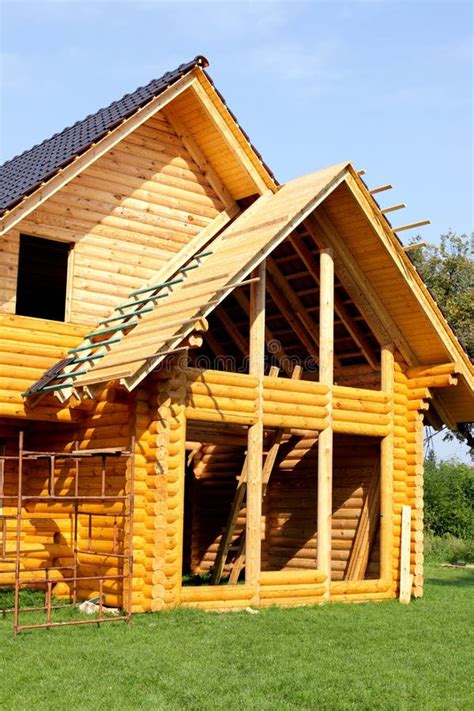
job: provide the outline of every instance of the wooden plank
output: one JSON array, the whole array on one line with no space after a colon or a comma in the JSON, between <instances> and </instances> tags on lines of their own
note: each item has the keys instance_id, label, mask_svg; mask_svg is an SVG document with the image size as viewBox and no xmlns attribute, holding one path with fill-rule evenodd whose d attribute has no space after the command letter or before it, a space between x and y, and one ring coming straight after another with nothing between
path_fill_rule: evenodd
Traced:
<instances>
[{"instance_id":1,"label":"wooden plank","mask_svg":"<svg viewBox=\"0 0 474 711\"><path fill-rule=\"evenodd\" d=\"M262 505L262 470L263 448L263 388L265 345L265 287L266 265L264 260L257 268L254 273L258 281L251 284L250 304L249 374L257 376L258 380L257 422L249 427L248 434L247 463L247 501L246 532L246 565L245 576L246 584L257 586L261 570L261 527Z\"/></svg>"},{"instance_id":2,"label":"wooden plank","mask_svg":"<svg viewBox=\"0 0 474 711\"><path fill-rule=\"evenodd\" d=\"M207 112L211 120L225 140L230 149L238 159L255 185L257 191L262 193L268 189L268 185L262 176L260 171L255 167L232 132L224 119L217 109L205 90L198 81L192 84L192 89L199 101Z\"/></svg>"},{"instance_id":3,"label":"wooden plank","mask_svg":"<svg viewBox=\"0 0 474 711\"><path fill-rule=\"evenodd\" d=\"M411 507L404 505L402 508L401 531L400 566L400 584L399 601L403 604L409 604L411 596L413 577L410 573L410 558L411 536Z\"/></svg>"},{"instance_id":4,"label":"wooden plank","mask_svg":"<svg viewBox=\"0 0 474 711\"><path fill-rule=\"evenodd\" d=\"M374 542L379 520L380 508L380 463L377 461L371 476L357 526L355 537L352 544L345 574L345 580L352 581L364 580L371 551Z\"/></svg>"},{"instance_id":5,"label":"wooden plank","mask_svg":"<svg viewBox=\"0 0 474 711\"><path fill-rule=\"evenodd\" d=\"M331 574L332 503L333 455L332 400L332 388L334 380L334 265L332 249L328 248L321 251L320 256L320 336L319 359L319 382L330 388L329 401L327 406L329 418L329 425L319 434L318 445L318 491L317 514L317 569L327 576L325 598L328 599L330 594Z\"/></svg>"},{"instance_id":6,"label":"wooden plank","mask_svg":"<svg viewBox=\"0 0 474 711\"><path fill-rule=\"evenodd\" d=\"M216 275L223 264L231 263L234 270L230 284L224 277L221 283L216 282L215 299L202 299L200 316L206 316L230 293L238 280L243 279L303 220L344 178L348 165L344 163L294 181L283 187L275 195L264 195L242 215L213 243L215 247L214 253L206 261L210 269L214 268ZM156 348L146 351L143 366L137 366L133 375L125 377L122 382L131 391L161 360L160 349L164 347L168 350L178 345L187 334L186 328L177 334L175 339L164 344L159 337L159 329L157 329ZM263 229L258 237L254 231L249 241L236 237L232 238L233 233L241 229L243 222L248 226L264 223L277 214L286 215L281 227ZM101 372L106 370L107 360L113 363L120 352L120 344L113 348L110 355L87 376L87 384L93 383L96 372L96 383L119 376L110 369L106 376ZM198 277L190 275L186 281L186 285L179 285L160 305L157 313L163 314L163 310L174 308L175 299L186 289L192 287ZM128 343L139 337L141 324L127 336ZM86 383L85 376L79 376L77 383L81 386L81 377Z\"/></svg>"},{"instance_id":7,"label":"wooden plank","mask_svg":"<svg viewBox=\"0 0 474 711\"><path fill-rule=\"evenodd\" d=\"M143 285L143 288L166 282L173 278L180 270L193 256L203 251L210 242L241 209L236 205L223 211L211 222L184 248L172 259L163 266L153 278ZM89 361L81 364L80 369L90 371L93 367L96 360L102 360L102 355L108 352L109 348L105 347L100 347L100 343L95 345L91 343L91 347L89 351L83 351L82 356L93 354L100 357L98 359ZM59 391L57 397L63 402L69 397L72 392L72 388ZM126 322L123 330L117 331L117 335L123 335L123 332L126 328ZM73 372L74 366L67 368L64 372ZM127 314L133 315L133 309L127 309Z\"/></svg>"},{"instance_id":8,"label":"wooden plank","mask_svg":"<svg viewBox=\"0 0 474 711\"><path fill-rule=\"evenodd\" d=\"M380 490L381 503L380 510L381 514L380 537L380 576L392 586L393 582L393 481L394 455L394 421L393 404L395 376L394 369L395 365L393 344L387 344L382 347L381 360L381 382L382 390L390 397L390 423L389 434L383 438L381 443Z\"/></svg>"}]
</instances>

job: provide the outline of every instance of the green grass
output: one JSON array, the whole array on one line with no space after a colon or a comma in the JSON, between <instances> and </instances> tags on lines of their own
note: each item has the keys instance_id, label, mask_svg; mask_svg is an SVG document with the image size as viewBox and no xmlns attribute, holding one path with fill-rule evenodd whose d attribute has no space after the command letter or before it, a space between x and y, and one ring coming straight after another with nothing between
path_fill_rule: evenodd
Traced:
<instances>
[{"instance_id":1,"label":"green grass","mask_svg":"<svg viewBox=\"0 0 474 711\"><path fill-rule=\"evenodd\" d=\"M0 709L74 709L89 710L144 709L371 709L474 709L471 666L474 570L427 568L426 597L403 607L395 601L354 605L340 604L285 610L271 608L254 615L246 613L213 614L190 610L135 616L129 627L125 623L25 632L13 639L10 618L1 619L1 660Z\"/></svg>"}]
</instances>

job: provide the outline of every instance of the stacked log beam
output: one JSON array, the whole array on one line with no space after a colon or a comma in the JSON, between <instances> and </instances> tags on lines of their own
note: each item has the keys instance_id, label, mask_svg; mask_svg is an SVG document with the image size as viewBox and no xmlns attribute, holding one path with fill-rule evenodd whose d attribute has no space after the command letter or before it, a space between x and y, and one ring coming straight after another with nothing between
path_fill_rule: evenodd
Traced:
<instances>
[{"instance_id":1,"label":"stacked log beam","mask_svg":"<svg viewBox=\"0 0 474 711\"><path fill-rule=\"evenodd\" d=\"M407 376L407 368L398 356L395 366L395 401L394 405L395 433L394 466L394 507L393 558L393 572L398 588L400 575L401 510L403 505L412 506L412 528L410 556L411 560L411 572L414 577L413 595L421 596L423 592L423 478L422 411L428 407L420 396L429 394L425 386L420 393L416 382L412 387L412 382Z\"/></svg>"}]
</instances>

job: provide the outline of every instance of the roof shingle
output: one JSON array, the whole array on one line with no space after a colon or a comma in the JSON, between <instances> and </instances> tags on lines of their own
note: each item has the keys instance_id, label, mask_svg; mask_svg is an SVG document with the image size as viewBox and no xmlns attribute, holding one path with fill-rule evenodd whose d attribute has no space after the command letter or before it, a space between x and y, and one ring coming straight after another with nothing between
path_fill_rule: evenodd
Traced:
<instances>
[{"instance_id":1,"label":"roof shingle","mask_svg":"<svg viewBox=\"0 0 474 711\"><path fill-rule=\"evenodd\" d=\"M205 57L197 56L192 61L182 64L176 69L126 95L102 109L58 133L0 166L0 214L12 208L26 195L30 193L68 163L76 156L86 151L91 145L103 138L105 134L161 93L168 87L197 66L207 67L208 63Z\"/></svg>"}]
</instances>

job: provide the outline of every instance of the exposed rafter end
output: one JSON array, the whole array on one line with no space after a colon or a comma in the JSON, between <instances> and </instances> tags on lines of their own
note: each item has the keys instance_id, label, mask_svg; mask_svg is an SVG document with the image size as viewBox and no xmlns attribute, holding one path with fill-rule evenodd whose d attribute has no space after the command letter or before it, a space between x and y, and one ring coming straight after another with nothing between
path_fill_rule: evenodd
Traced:
<instances>
[{"instance_id":1,"label":"exposed rafter end","mask_svg":"<svg viewBox=\"0 0 474 711\"><path fill-rule=\"evenodd\" d=\"M422 220L417 222L411 223L397 227L392 228L394 232L398 232L423 226L431 224L431 220L429 219L425 219L427 220Z\"/></svg>"},{"instance_id":2,"label":"exposed rafter end","mask_svg":"<svg viewBox=\"0 0 474 711\"><path fill-rule=\"evenodd\" d=\"M387 185L380 186L376 188L369 190L369 193L372 195L385 191L392 189L394 187L390 184L385 184Z\"/></svg>"},{"instance_id":3,"label":"exposed rafter end","mask_svg":"<svg viewBox=\"0 0 474 711\"><path fill-rule=\"evenodd\" d=\"M405 252L411 251L417 249L428 246L428 243L423 241L405 246L403 248Z\"/></svg>"},{"instance_id":4,"label":"exposed rafter end","mask_svg":"<svg viewBox=\"0 0 474 711\"><path fill-rule=\"evenodd\" d=\"M384 208L381 208L381 213L386 214L397 210L406 208L408 206L404 203L400 203L395 205Z\"/></svg>"}]
</instances>

